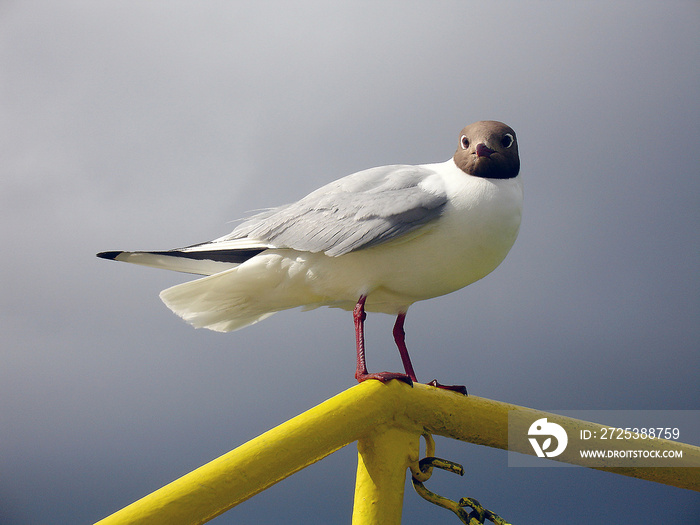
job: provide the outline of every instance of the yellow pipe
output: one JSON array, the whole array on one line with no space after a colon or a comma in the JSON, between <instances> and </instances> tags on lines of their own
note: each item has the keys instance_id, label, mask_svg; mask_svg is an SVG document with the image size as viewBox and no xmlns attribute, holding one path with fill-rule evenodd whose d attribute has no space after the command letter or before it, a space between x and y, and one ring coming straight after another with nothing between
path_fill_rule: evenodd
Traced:
<instances>
[{"instance_id":1,"label":"yellow pipe","mask_svg":"<svg viewBox=\"0 0 700 525\"><path fill-rule=\"evenodd\" d=\"M533 451L525 436L509 443L508 428L509 415L512 420L527 420L531 422L543 418L562 426L569 436L577 436L581 430L589 430L600 437L608 426L473 396L457 396L452 393L422 385L414 385L414 390L406 396L408 418L423 423L427 432L468 442L532 455ZM682 488L700 491L700 456L700 447L683 443L661 439L642 439L633 441L634 448L639 451L674 450L682 452L683 464L695 467L637 467L591 466L591 462L576 456L576 450L571 447L553 460L610 472ZM622 450L630 447L630 440L606 440L604 447L611 450Z\"/></svg>"},{"instance_id":2,"label":"yellow pipe","mask_svg":"<svg viewBox=\"0 0 700 525\"><path fill-rule=\"evenodd\" d=\"M98 522L102 525L132 523L166 524L187 523L204 523L288 476L358 439L386 420L394 412L398 399L389 393L401 388L397 385L384 385L374 380L349 389L189 473Z\"/></svg>"},{"instance_id":3,"label":"yellow pipe","mask_svg":"<svg viewBox=\"0 0 700 525\"><path fill-rule=\"evenodd\" d=\"M378 427L386 426L414 434L416 441L422 433L428 432L469 442L504 449L508 447L508 413L514 411L536 418L546 417L572 431L581 428L596 430L603 426L473 396L468 397L419 384L412 388L395 380L385 384L375 381L367 381L347 390L212 461L102 520L99 524L148 523L153 524L204 523L250 497L351 442L362 440L360 447L374 439L384 439L375 432ZM700 490L700 469L659 467L641 468L595 467L604 470L685 488ZM700 466L700 447L668 442L683 451L684 460ZM661 440L648 440L639 443L640 447L650 447ZM363 467L370 474L372 470L371 461L379 460L376 455ZM576 463L576 459L563 455L556 459ZM399 469L405 474L405 466L399 463Z\"/></svg>"},{"instance_id":4,"label":"yellow pipe","mask_svg":"<svg viewBox=\"0 0 700 525\"><path fill-rule=\"evenodd\" d=\"M358 464L352 521L353 525L400 525L401 521L406 472L410 465L419 462L419 435L414 432L384 425L382 425L358 440Z\"/></svg>"}]
</instances>

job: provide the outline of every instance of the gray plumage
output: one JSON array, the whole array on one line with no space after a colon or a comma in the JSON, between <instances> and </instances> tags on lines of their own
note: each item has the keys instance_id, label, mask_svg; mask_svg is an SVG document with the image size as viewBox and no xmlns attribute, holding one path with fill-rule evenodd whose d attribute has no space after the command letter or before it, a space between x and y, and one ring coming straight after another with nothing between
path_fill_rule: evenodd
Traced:
<instances>
[{"instance_id":1,"label":"gray plumage","mask_svg":"<svg viewBox=\"0 0 700 525\"><path fill-rule=\"evenodd\" d=\"M275 208L256 215L242 223L230 234L218 239L213 243L244 238L264 242L278 248L288 248L316 253L322 252L330 256L338 256L360 249L380 244L412 231L440 216L447 201L443 183L436 172L424 166L394 165L369 169L344 177L318 189L297 202Z\"/></svg>"}]
</instances>

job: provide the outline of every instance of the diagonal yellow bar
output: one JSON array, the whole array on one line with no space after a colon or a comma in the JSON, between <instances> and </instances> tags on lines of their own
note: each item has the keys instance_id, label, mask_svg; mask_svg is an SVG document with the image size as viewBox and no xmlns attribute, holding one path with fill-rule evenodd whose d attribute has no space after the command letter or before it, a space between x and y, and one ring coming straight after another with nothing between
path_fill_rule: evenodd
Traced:
<instances>
[{"instance_id":1,"label":"diagonal yellow bar","mask_svg":"<svg viewBox=\"0 0 700 525\"><path fill-rule=\"evenodd\" d=\"M513 411L524 412L535 418L546 417L572 433L584 428L595 431L603 426L474 396L469 397L419 384L412 388L401 382L367 381L345 391L174 481L102 520L99 524L147 523L152 524L204 523L281 480L352 442L358 441L359 458L353 524L358 525L400 523L403 489L407 466L418 459L418 439L426 432L483 445L504 449L508 448L508 412ZM596 467L604 470L688 489L700 490L700 468L636 468ZM672 442L682 452L685 460L700 464L700 447ZM647 439L639 447L653 447ZM566 461L578 464L575 458L567 457Z\"/></svg>"},{"instance_id":2,"label":"diagonal yellow bar","mask_svg":"<svg viewBox=\"0 0 700 525\"><path fill-rule=\"evenodd\" d=\"M204 523L292 474L366 435L378 426L386 423L404 402L403 397L411 388L405 384L405 389L395 381L385 384L375 381L368 381L345 391L193 471L100 521L100 525L132 523L166 524L187 523ZM420 436L419 426L404 417L400 421Z\"/></svg>"}]
</instances>

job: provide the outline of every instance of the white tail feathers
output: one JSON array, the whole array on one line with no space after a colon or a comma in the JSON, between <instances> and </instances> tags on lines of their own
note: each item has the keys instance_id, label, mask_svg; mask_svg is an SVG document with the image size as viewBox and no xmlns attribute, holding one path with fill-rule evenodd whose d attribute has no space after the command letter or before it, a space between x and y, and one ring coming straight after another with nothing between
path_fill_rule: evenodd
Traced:
<instances>
[{"instance_id":1,"label":"white tail feathers","mask_svg":"<svg viewBox=\"0 0 700 525\"><path fill-rule=\"evenodd\" d=\"M276 312L254 307L257 301L252 300L245 290L237 290L225 281L236 280L236 268L224 272L171 287L162 291L160 297L167 307L190 324L197 328L207 328L214 331L225 332L237 330L258 322L274 314Z\"/></svg>"},{"instance_id":2,"label":"white tail feathers","mask_svg":"<svg viewBox=\"0 0 700 525\"><path fill-rule=\"evenodd\" d=\"M284 258L273 254L252 259L234 268L212 275L171 287L161 292L160 296L166 306L189 323L198 328L207 328L215 331L224 332L237 330L258 322L279 311L307 304L308 296L302 297L289 286L289 276L283 264Z\"/></svg>"}]
</instances>

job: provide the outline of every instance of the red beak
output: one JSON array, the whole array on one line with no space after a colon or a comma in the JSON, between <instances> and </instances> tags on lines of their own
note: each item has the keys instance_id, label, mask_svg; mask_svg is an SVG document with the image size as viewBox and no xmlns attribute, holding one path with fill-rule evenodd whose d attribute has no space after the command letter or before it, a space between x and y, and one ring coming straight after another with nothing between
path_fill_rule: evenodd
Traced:
<instances>
[{"instance_id":1,"label":"red beak","mask_svg":"<svg viewBox=\"0 0 700 525\"><path fill-rule=\"evenodd\" d=\"M483 143L479 143L476 147L476 151L477 157L491 157L489 156L495 152L495 151L489 148L484 144Z\"/></svg>"}]
</instances>

